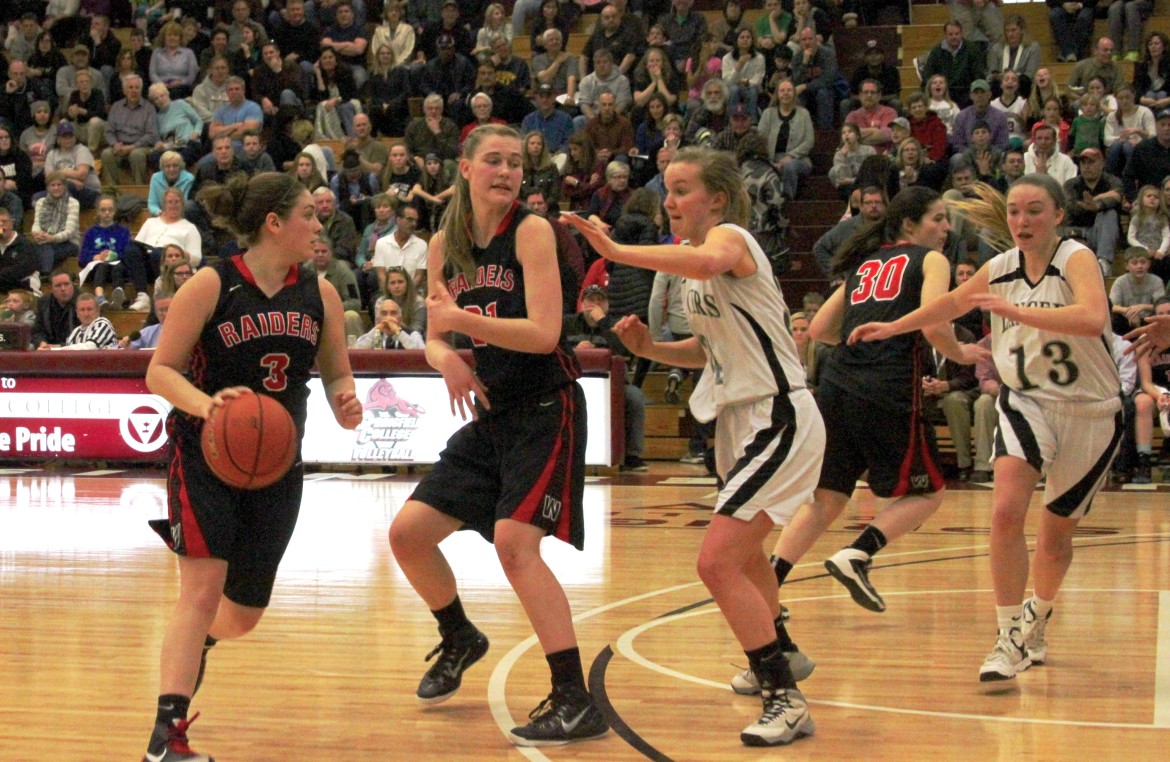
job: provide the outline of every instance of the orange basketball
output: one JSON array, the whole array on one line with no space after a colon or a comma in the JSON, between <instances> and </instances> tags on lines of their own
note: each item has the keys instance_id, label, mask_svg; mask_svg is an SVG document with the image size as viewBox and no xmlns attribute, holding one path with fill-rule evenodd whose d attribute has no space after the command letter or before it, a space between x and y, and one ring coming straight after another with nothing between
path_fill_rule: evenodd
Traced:
<instances>
[{"instance_id":1,"label":"orange basketball","mask_svg":"<svg viewBox=\"0 0 1170 762\"><path fill-rule=\"evenodd\" d=\"M271 485L283 477L292 466L298 449L297 430L289 412L274 398L262 394L250 393L239 397L226 399L224 405L215 409L203 426L201 440L204 459L218 478L233 488L258 489Z\"/></svg>"}]
</instances>

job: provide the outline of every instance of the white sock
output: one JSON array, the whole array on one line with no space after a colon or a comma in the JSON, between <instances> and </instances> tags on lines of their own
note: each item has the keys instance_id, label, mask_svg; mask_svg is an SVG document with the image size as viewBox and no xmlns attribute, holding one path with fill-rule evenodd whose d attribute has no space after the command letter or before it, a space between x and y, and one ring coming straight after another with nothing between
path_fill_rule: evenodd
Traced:
<instances>
[{"instance_id":1,"label":"white sock","mask_svg":"<svg viewBox=\"0 0 1170 762\"><path fill-rule=\"evenodd\" d=\"M1022 620L1022 616L1023 604L1009 606L996 606L997 617L999 632L1002 635L1007 635L1012 628L1020 629Z\"/></svg>"},{"instance_id":2,"label":"white sock","mask_svg":"<svg viewBox=\"0 0 1170 762\"><path fill-rule=\"evenodd\" d=\"M1033 609L1036 615L1037 621L1041 621L1045 620L1053 608L1053 601L1049 600L1044 600L1034 594L1031 600Z\"/></svg>"}]
</instances>

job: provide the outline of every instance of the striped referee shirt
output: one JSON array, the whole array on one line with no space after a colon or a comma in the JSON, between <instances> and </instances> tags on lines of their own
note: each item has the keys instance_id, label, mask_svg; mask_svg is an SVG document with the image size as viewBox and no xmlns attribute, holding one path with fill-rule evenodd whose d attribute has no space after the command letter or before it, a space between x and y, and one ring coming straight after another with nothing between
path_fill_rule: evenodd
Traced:
<instances>
[{"instance_id":1,"label":"striped referee shirt","mask_svg":"<svg viewBox=\"0 0 1170 762\"><path fill-rule=\"evenodd\" d=\"M70 333L65 342L64 346L77 349L103 349L115 347L117 343L117 336L114 328L108 319L100 317L87 326L78 326Z\"/></svg>"}]
</instances>

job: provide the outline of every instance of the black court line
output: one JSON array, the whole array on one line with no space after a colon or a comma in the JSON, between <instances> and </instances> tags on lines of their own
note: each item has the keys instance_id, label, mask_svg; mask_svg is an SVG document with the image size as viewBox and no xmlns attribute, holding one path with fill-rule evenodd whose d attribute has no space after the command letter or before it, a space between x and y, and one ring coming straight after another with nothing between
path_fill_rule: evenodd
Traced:
<instances>
[{"instance_id":1,"label":"black court line","mask_svg":"<svg viewBox=\"0 0 1170 762\"><path fill-rule=\"evenodd\" d=\"M608 698L605 682L606 671L614 653L610 646L606 646L598 655L591 665L589 676L589 689L610 726L618 736L634 749L653 762L674 762L673 758L664 754L644 739L622 719ZM871 570L971 559L989 556L988 552L898 562L872 568ZM1170 538L1152 538L1148 539L1089 544L1082 546L1074 546L1074 550L1080 551L1103 547L1163 543L1170 542ZM714 603L713 597L678 608L654 618L659 619L677 615ZM785 586L807 581L829 577L827 572L785 581Z\"/></svg>"}]
</instances>

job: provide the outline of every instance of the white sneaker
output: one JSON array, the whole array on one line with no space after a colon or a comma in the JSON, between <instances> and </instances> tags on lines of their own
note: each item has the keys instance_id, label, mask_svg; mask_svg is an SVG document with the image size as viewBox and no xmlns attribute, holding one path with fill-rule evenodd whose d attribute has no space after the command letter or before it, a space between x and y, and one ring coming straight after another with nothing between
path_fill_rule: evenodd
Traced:
<instances>
[{"instance_id":1,"label":"white sneaker","mask_svg":"<svg viewBox=\"0 0 1170 762\"><path fill-rule=\"evenodd\" d=\"M111 291L109 299L109 306L111 310L122 310L126 302L124 289L121 286L117 286Z\"/></svg>"},{"instance_id":2,"label":"white sneaker","mask_svg":"<svg viewBox=\"0 0 1170 762\"><path fill-rule=\"evenodd\" d=\"M807 706L807 702L799 690L794 688L778 690L763 697L763 712L761 718L741 732L741 742L748 746L771 746L787 744L804 736L812 736L815 732L815 727Z\"/></svg>"},{"instance_id":3,"label":"white sneaker","mask_svg":"<svg viewBox=\"0 0 1170 762\"><path fill-rule=\"evenodd\" d=\"M132 303L130 304L129 309L133 311L149 312L151 308L151 304L148 295L144 292L139 292Z\"/></svg>"},{"instance_id":4,"label":"white sneaker","mask_svg":"<svg viewBox=\"0 0 1170 762\"><path fill-rule=\"evenodd\" d=\"M1034 599L1030 599L1024 603L1023 612L1023 639L1031 665L1041 665L1045 663L1047 653L1046 626L1052 615L1052 608L1043 619L1039 619L1036 613Z\"/></svg>"},{"instance_id":5,"label":"white sneaker","mask_svg":"<svg viewBox=\"0 0 1170 762\"><path fill-rule=\"evenodd\" d=\"M1019 628L1012 628L1008 636L1000 635L993 650L985 660L980 670L980 682L1000 681L1014 679L1017 674L1028 669L1032 663L1030 659Z\"/></svg>"},{"instance_id":6,"label":"white sneaker","mask_svg":"<svg viewBox=\"0 0 1170 762\"><path fill-rule=\"evenodd\" d=\"M808 678L814 670L817 664L801 651L784 652L795 682L800 682ZM734 692L740 695L754 695L760 693L761 687L752 669L749 667L732 677L731 686Z\"/></svg>"},{"instance_id":7,"label":"white sneaker","mask_svg":"<svg viewBox=\"0 0 1170 762\"><path fill-rule=\"evenodd\" d=\"M866 609L879 613L885 610L884 601L868 580L868 573L872 562L870 557L862 551L847 547L840 550L825 561L824 565L831 575L847 588L855 602Z\"/></svg>"}]
</instances>

